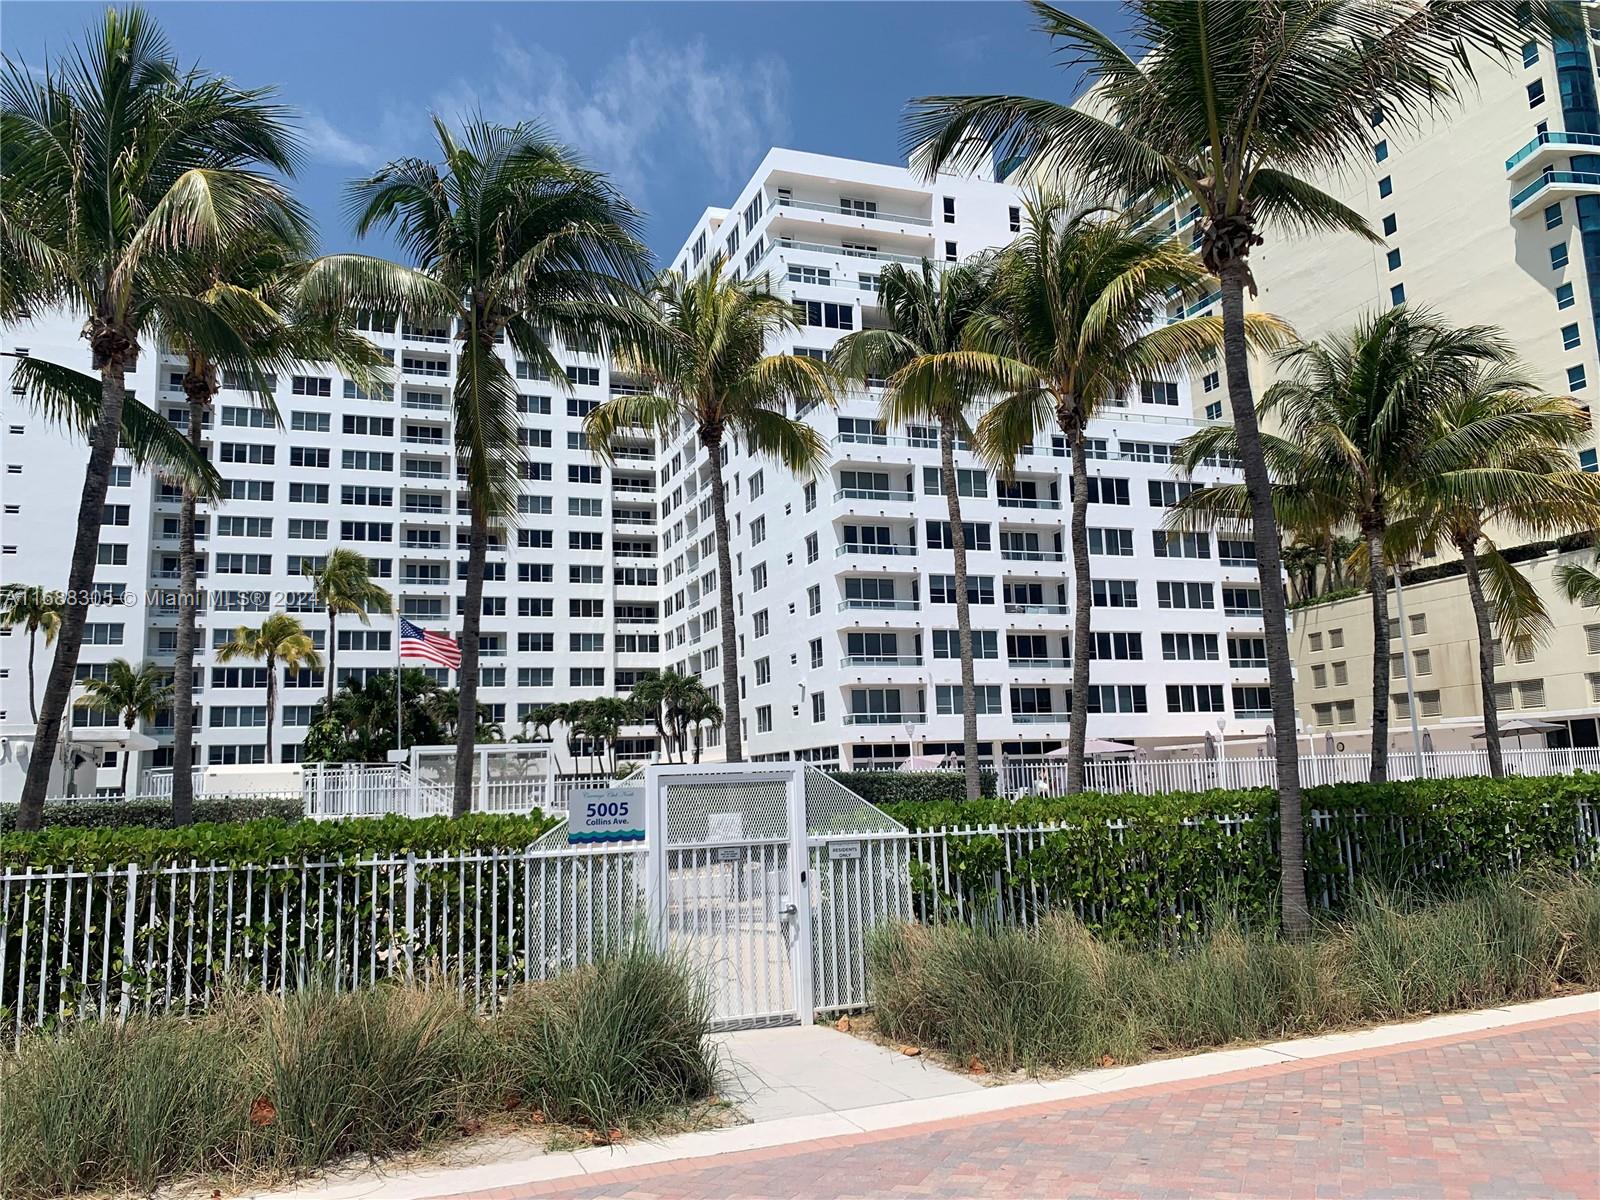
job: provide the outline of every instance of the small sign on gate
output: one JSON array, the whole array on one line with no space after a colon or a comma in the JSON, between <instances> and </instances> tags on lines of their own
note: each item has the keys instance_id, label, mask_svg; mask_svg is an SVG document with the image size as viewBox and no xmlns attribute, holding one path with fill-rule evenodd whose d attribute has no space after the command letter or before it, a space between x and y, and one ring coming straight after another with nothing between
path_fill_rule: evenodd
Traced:
<instances>
[{"instance_id":1,"label":"small sign on gate","mask_svg":"<svg viewBox=\"0 0 1600 1200\"><path fill-rule=\"evenodd\" d=\"M646 815L645 790L641 787L616 786L604 788L573 789L569 803L568 844L581 845L607 844L644 841L646 836Z\"/></svg>"},{"instance_id":2,"label":"small sign on gate","mask_svg":"<svg viewBox=\"0 0 1600 1200\"><path fill-rule=\"evenodd\" d=\"M834 841L827 843L829 861L846 860L857 860L861 858L862 844L859 840L848 840L846 841Z\"/></svg>"}]
</instances>

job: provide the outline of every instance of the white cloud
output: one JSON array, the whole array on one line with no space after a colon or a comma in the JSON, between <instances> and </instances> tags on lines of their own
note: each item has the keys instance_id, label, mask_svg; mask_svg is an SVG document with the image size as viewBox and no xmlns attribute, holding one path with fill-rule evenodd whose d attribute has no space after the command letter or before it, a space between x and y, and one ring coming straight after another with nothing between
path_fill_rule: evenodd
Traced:
<instances>
[{"instance_id":1,"label":"white cloud","mask_svg":"<svg viewBox=\"0 0 1600 1200\"><path fill-rule=\"evenodd\" d=\"M706 181L718 192L739 184L765 150L786 138L789 76L785 62L773 55L715 62L703 38L671 46L655 34L637 35L589 78L579 78L567 59L538 44L523 44L507 30L497 28L492 34L494 66L479 79L454 81L434 97L430 106L452 124L473 113L505 123L527 120L543 122L557 138L572 145L591 165L607 172L629 197L646 207L653 175L703 166ZM418 138L428 137L425 112L410 109L386 112L377 141L419 151ZM351 155L372 149L329 130L338 145Z\"/></svg>"},{"instance_id":2,"label":"white cloud","mask_svg":"<svg viewBox=\"0 0 1600 1200\"><path fill-rule=\"evenodd\" d=\"M320 115L311 112L302 119L301 130L307 153L312 158L337 165L370 168L382 162L384 157L374 146L353 138L336 128Z\"/></svg>"}]
</instances>

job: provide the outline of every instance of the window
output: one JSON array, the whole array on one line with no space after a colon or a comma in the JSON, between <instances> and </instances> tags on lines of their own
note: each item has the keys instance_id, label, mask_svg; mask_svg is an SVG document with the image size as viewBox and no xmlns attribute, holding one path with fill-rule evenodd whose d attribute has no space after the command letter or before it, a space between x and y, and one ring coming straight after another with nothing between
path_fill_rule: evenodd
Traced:
<instances>
[{"instance_id":1,"label":"window","mask_svg":"<svg viewBox=\"0 0 1600 1200\"><path fill-rule=\"evenodd\" d=\"M1142 403L1175 406L1179 403L1177 383L1169 381L1154 381L1141 384L1140 392Z\"/></svg>"},{"instance_id":2,"label":"window","mask_svg":"<svg viewBox=\"0 0 1600 1200\"><path fill-rule=\"evenodd\" d=\"M937 715L956 715L964 712L964 689L959 685L938 685L935 690L935 710ZM977 715L1000 715L1003 711L1000 685L976 685L974 689L974 707ZM1047 696L1049 689L1039 689ZM1041 711L1034 707L1027 711ZM1050 711L1047 706L1043 711Z\"/></svg>"},{"instance_id":3,"label":"window","mask_svg":"<svg viewBox=\"0 0 1600 1200\"><path fill-rule=\"evenodd\" d=\"M821 590L819 585L813 585L807 589L808 615L818 615L821 610Z\"/></svg>"},{"instance_id":4,"label":"window","mask_svg":"<svg viewBox=\"0 0 1600 1200\"><path fill-rule=\"evenodd\" d=\"M1130 608L1137 607L1137 580L1091 580L1092 606L1097 607Z\"/></svg>"},{"instance_id":5,"label":"window","mask_svg":"<svg viewBox=\"0 0 1600 1200\"><path fill-rule=\"evenodd\" d=\"M1107 661L1142 661L1142 634L1137 632L1122 632L1096 631L1091 634L1090 651L1090 660Z\"/></svg>"},{"instance_id":6,"label":"window","mask_svg":"<svg viewBox=\"0 0 1600 1200\"><path fill-rule=\"evenodd\" d=\"M804 504L804 510L807 512L813 511L817 503L817 496L818 492L816 483L814 481L805 485L803 492Z\"/></svg>"},{"instance_id":7,"label":"window","mask_svg":"<svg viewBox=\"0 0 1600 1200\"><path fill-rule=\"evenodd\" d=\"M1587 473L1595 473L1600 472L1600 453L1591 448L1579 451L1578 458L1581 470Z\"/></svg>"},{"instance_id":8,"label":"window","mask_svg":"<svg viewBox=\"0 0 1600 1200\"><path fill-rule=\"evenodd\" d=\"M1203 391L1208 393L1217 390L1220 386L1220 376L1218 371L1213 371L1204 375L1202 381Z\"/></svg>"},{"instance_id":9,"label":"window","mask_svg":"<svg viewBox=\"0 0 1600 1200\"><path fill-rule=\"evenodd\" d=\"M1323 647L1323 635L1319 632L1314 632L1309 634L1309 647L1312 652L1320 652Z\"/></svg>"},{"instance_id":10,"label":"window","mask_svg":"<svg viewBox=\"0 0 1600 1200\"><path fill-rule=\"evenodd\" d=\"M1102 504L1124 506L1130 505L1129 480L1096 476L1088 479L1088 503L1093 504Z\"/></svg>"},{"instance_id":11,"label":"window","mask_svg":"<svg viewBox=\"0 0 1600 1200\"><path fill-rule=\"evenodd\" d=\"M962 522L965 546L968 551L988 551L992 549L991 540L991 528L988 523ZM927 521L927 544L930 549L953 549L953 530L949 521Z\"/></svg>"},{"instance_id":12,"label":"window","mask_svg":"<svg viewBox=\"0 0 1600 1200\"><path fill-rule=\"evenodd\" d=\"M1388 250L1386 257L1387 265L1388 270L1393 271L1399 269L1402 264L1402 258L1400 250L1397 248Z\"/></svg>"},{"instance_id":13,"label":"window","mask_svg":"<svg viewBox=\"0 0 1600 1200\"><path fill-rule=\"evenodd\" d=\"M569 683L571 687L586 688L603 688L605 684L606 669L598 667L575 667L569 669Z\"/></svg>"},{"instance_id":14,"label":"window","mask_svg":"<svg viewBox=\"0 0 1600 1200\"><path fill-rule=\"evenodd\" d=\"M1545 89L1543 80L1535 80L1525 86L1529 109L1538 107L1544 103L1545 97Z\"/></svg>"},{"instance_id":15,"label":"window","mask_svg":"<svg viewBox=\"0 0 1600 1200\"><path fill-rule=\"evenodd\" d=\"M1385 236L1393 236L1397 231L1397 215L1392 213L1385 215L1382 219L1382 228Z\"/></svg>"},{"instance_id":16,"label":"window","mask_svg":"<svg viewBox=\"0 0 1600 1200\"><path fill-rule=\"evenodd\" d=\"M1109 713L1148 713L1145 685L1091 685L1086 698L1086 708L1090 714Z\"/></svg>"},{"instance_id":17,"label":"window","mask_svg":"<svg viewBox=\"0 0 1600 1200\"><path fill-rule=\"evenodd\" d=\"M1229 636L1228 641L1228 649L1230 666L1235 669L1264 669L1267 665L1267 656L1265 639L1245 636Z\"/></svg>"},{"instance_id":18,"label":"window","mask_svg":"<svg viewBox=\"0 0 1600 1200\"><path fill-rule=\"evenodd\" d=\"M811 710L813 723L823 723L826 718L826 705L824 693L819 692L811 694Z\"/></svg>"},{"instance_id":19,"label":"window","mask_svg":"<svg viewBox=\"0 0 1600 1200\"><path fill-rule=\"evenodd\" d=\"M1234 587L1224 587L1222 591L1224 613L1230 616L1258 616L1262 613L1260 592L1258 588Z\"/></svg>"},{"instance_id":20,"label":"window","mask_svg":"<svg viewBox=\"0 0 1600 1200\"><path fill-rule=\"evenodd\" d=\"M957 262L959 257L957 243L954 241L946 240L944 243L944 261L951 263Z\"/></svg>"},{"instance_id":21,"label":"window","mask_svg":"<svg viewBox=\"0 0 1600 1200\"><path fill-rule=\"evenodd\" d=\"M1206 404L1204 412L1205 419L1211 421L1221 420L1222 414L1223 406L1221 401L1217 401Z\"/></svg>"},{"instance_id":22,"label":"window","mask_svg":"<svg viewBox=\"0 0 1600 1200\"><path fill-rule=\"evenodd\" d=\"M751 588L752 592L764 590L768 582L768 571L765 562L752 567L751 576Z\"/></svg>"},{"instance_id":23,"label":"window","mask_svg":"<svg viewBox=\"0 0 1600 1200\"><path fill-rule=\"evenodd\" d=\"M959 629L934 629L932 634L933 658L938 659L958 659L960 651L959 644ZM997 630L974 630L972 634L973 660L999 658Z\"/></svg>"},{"instance_id":24,"label":"window","mask_svg":"<svg viewBox=\"0 0 1600 1200\"><path fill-rule=\"evenodd\" d=\"M1549 256L1551 268L1558 270L1563 268L1568 264L1569 258L1568 248L1564 242L1549 247Z\"/></svg>"},{"instance_id":25,"label":"window","mask_svg":"<svg viewBox=\"0 0 1600 1200\"><path fill-rule=\"evenodd\" d=\"M1570 391L1582 390L1586 385L1586 373L1584 365L1576 365L1567 368L1566 372L1567 386Z\"/></svg>"},{"instance_id":26,"label":"window","mask_svg":"<svg viewBox=\"0 0 1600 1200\"><path fill-rule=\"evenodd\" d=\"M805 548L806 563L813 563L818 560L820 553L818 533L807 534L804 542Z\"/></svg>"},{"instance_id":27,"label":"window","mask_svg":"<svg viewBox=\"0 0 1600 1200\"><path fill-rule=\"evenodd\" d=\"M97 549L97 565L112 565L116 566L127 565L128 561L128 545L119 543L101 543Z\"/></svg>"},{"instance_id":28,"label":"window","mask_svg":"<svg viewBox=\"0 0 1600 1200\"><path fill-rule=\"evenodd\" d=\"M1153 532L1153 549L1156 557L1210 559L1210 534L1203 532L1172 532L1157 530Z\"/></svg>"},{"instance_id":29,"label":"window","mask_svg":"<svg viewBox=\"0 0 1600 1200\"><path fill-rule=\"evenodd\" d=\"M1521 55L1524 67L1531 67L1539 61L1539 49L1536 41L1531 40L1524 43L1521 48Z\"/></svg>"},{"instance_id":30,"label":"window","mask_svg":"<svg viewBox=\"0 0 1600 1200\"><path fill-rule=\"evenodd\" d=\"M1232 702L1236 716L1245 719L1256 719L1267 718L1271 716L1270 690L1264 686L1236 686L1232 688Z\"/></svg>"},{"instance_id":31,"label":"window","mask_svg":"<svg viewBox=\"0 0 1600 1200\"><path fill-rule=\"evenodd\" d=\"M1563 283L1557 287L1555 293L1558 310L1562 310L1572 307L1575 303L1574 285L1570 283Z\"/></svg>"},{"instance_id":32,"label":"window","mask_svg":"<svg viewBox=\"0 0 1600 1200\"><path fill-rule=\"evenodd\" d=\"M568 366L565 371L569 382L574 385L585 386L599 386L600 380L600 372L598 367L582 366Z\"/></svg>"},{"instance_id":33,"label":"window","mask_svg":"<svg viewBox=\"0 0 1600 1200\"><path fill-rule=\"evenodd\" d=\"M315 377L296 375L291 380L291 391L293 395L331 398L331 379L324 377Z\"/></svg>"},{"instance_id":34,"label":"window","mask_svg":"<svg viewBox=\"0 0 1600 1200\"><path fill-rule=\"evenodd\" d=\"M957 494L962 497L988 497L988 473L982 469L957 468ZM926 495L943 495L942 469L937 467L925 467L923 471L924 491Z\"/></svg>"},{"instance_id":35,"label":"window","mask_svg":"<svg viewBox=\"0 0 1600 1200\"><path fill-rule=\"evenodd\" d=\"M1090 555L1130 557L1134 555L1133 538L1133 531L1128 529L1102 528L1090 527L1087 532ZM1158 532L1155 536L1159 539L1163 535Z\"/></svg>"},{"instance_id":36,"label":"window","mask_svg":"<svg viewBox=\"0 0 1600 1200\"><path fill-rule=\"evenodd\" d=\"M1218 539L1218 556L1222 566L1247 566L1257 562L1254 540ZM1320 645L1320 634L1315 636Z\"/></svg>"},{"instance_id":37,"label":"window","mask_svg":"<svg viewBox=\"0 0 1600 1200\"><path fill-rule=\"evenodd\" d=\"M1223 686L1219 684L1168 684L1166 690L1168 711L1189 713L1202 712L1225 712Z\"/></svg>"},{"instance_id":38,"label":"window","mask_svg":"<svg viewBox=\"0 0 1600 1200\"><path fill-rule=\"evenodd\" d=\"M1389 155L1389 151L1386 140L1380 140L1373 146L1374 161L1380 163L1386 161Z\"/></svg>"},{"instance_id":39,"label":"window","mask_svg":"<svg viewBox=\"0 0 1600 1200\"><path fill-rule=\"evenodd\" d=\"M1405 290L1403 284L1397 284L1390 287L1390 299L1392 305L1397 306L1405 303Z\"/></svg>"},{"instance_id":40,"label":"window","mask_svg":"<svg viewBox=\"0 0 1600 1200\"><path fill-rule=\"evenodd\" d=\"M1556 203L1548 206L1544 210L1545 228L1549 230L1562 226L1563 221L1562 211L1560 204Z\"/></svg>"},{"instance_id":41,"label":"window","mask_svg":"<svg viewBox=\"0 0 1600 1200\"><path fill-rule=\"evenodd\" d=\"M1562 327L1561 332L1564 350L1570 350L1576 348L1581 344L1581 336L1579 326L1575 323Z\"/></svg>"},{"instance_id":42,"label":"window","mask_svg":"<svg viewBox=\"0 0 1600 1200\"><path fill-rule=\"evenodd\" d=\"M955 197L942 197L942 211L944 223L955 223L956 219L956 202Z\"/></svg>"},{"instance_id":43,"label":"window","mask_svg":"<svg viewBox=\"0 0 1600 1200\"><path fill-rule=\"evenodd\" d=\"M957 602L955 575L930 575L929 580L929 602L937 604L953 604ZM969 604L993 604L995 600L994 578L990 576L969 574L967 591Z\"/></svg>"},{"instance_id":44,"label":"window","mask_svg":"<svg viewBox=\"0 0 1600 1200\"><path fill-rule=\"evenodd\" d=\"M1008 221L1009 231L1013 233L1021 233L1021 210L1019 206L1010 206L1008 209Z\"/></svg>"},{"instance_id":45,"label":"window","mask_svg":"<svg viewBox=\"0 0 1600 1200\"><path fill-rule=\"evenodd\" d=\"M1148 480L1149 503L1152 507L1169 508L1176 506L1179 502L1201 489L1203 485L1189 481L1163 480Z\"/></svg>"},{"instance_id":46,"label":"window","mask_svg":"<svg viewBox=\"0 0 1600 1200\"><path fill-rule=\"evenodd\" d=\"M1209 610L1215 607L1213 584L1208 582L1188 581L1158 581L1157 586L1158 609L1198 609Z\"/></svg>"},{"instance_id":47,"label":"window","mask_svg":"<svg viewBox=\"0 0 1600 1200\"><path fill-rule=\"evenodd\" d=\"M1390 176L1384 176L1378 180L1378 189L1380 198L1385 198L1391 195L1393 191L1392 180Z\"/></svg>"},{"instance_id":48,"label":"window","mask_svg":"<svg viewBox=\"0 0 1600 1200\"><path fill-rule=\"evenodd\" d=\"M1328 645L1331 650L1344 647L1344 638L1342 628L1336 628L1328 631Z\"/></svg>"},{"instance_id":49,"label":"window","mask_svg":"<svg viewBox=\"0 0 1600 1200\"><path fill-rule=\"evenodd\" d=\"M818 327L851 330L855 328L853 305L831 302L795 300L793 306L797 320L802 325Z\"/></svg>"},{"instance_id":50,"label":"window","mask_svg":"<svg viewBox=\"0 0 1600 1200\"><path fill-rule=\"evenodd\" d=\"M767 636L770 631L770 617L767 610L763 610L754 614L753 621L754 637L759 638Z\"/></svg>"},{"instance_id":51,"label":"window","mask_svg":"<svg viewBox=\"0 0 1600 1200\"><path fill-rule=\"evenodd\" d=\"M1162 633L1162 657L1168 661L1215 661L1219 659L1218 635L1202 633Z\"/></svg>"}]
</instances>

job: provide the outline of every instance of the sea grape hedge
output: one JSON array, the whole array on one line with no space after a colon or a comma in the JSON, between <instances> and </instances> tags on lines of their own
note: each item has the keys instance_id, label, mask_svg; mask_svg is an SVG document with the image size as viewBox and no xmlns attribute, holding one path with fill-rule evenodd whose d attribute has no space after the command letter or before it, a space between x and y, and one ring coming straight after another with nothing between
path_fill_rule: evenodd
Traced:
<instances>
[{"instance_id":1,"label":"sea grape hedge","mask_svg":"<svg viewBox=\"0 0 1600 1200\"><path fill-rule=\"evenodd\" d=\"M91 828L130 826L169 828L173 827L171 802L165 799L113 800L84 799L46 802L43 814L43 826L69 826ZM227 823L271 818L293 823L302 817L302 805L299 799L272 797L250 798L196 798L193 803L193 820L197 823ZM0 833L11 832L15 826L18 806L14 803L0 804Z\"/></svg>"},{"instance_id":2,"label":"sea grape hedge","mask_svg":"<svg viewBox=\"0 0 1600 1200\"><path fill-rule=\"evenodd\" d=\"M935 770L910 772L891 771L827 772L829 776L869 803L882 807L893 805L957 805L965 803L965 777L962 771ZM993 798L997 791L997 773L991 769L980 770L980 790L984 797Z\"/></svg>"},{"instance_id":3,"label":"sea grape hedge","mask_svg":"<svg viewBox=\"0 0 1600 1200\"><path fill-rule=\"evenodd\" d=\"M924 915L990 916L1009 922L1044 908L1071 907L1093 927L1146 941L1200 927L1208 910L1220 905L1251 923L1269 923L1278 906L1278 818L1274 792L1260 789L1160 795L1101 795L888 806L889 813L916 831L955 827L969 831L929 840L913 880ZM1530 866L1591 867L1600 855L1600 774L1567 777L1441 780L1318 787L1305 792L1307 888L1312 905L1337 913L1348 903L1359 881L1447 888ZM1006 828L1054 826L1028 835Z\"/></svg>"},{"instance_id":4,"label":"sea grape hedge","mask_svg":"<svg viewBox=\"0 0 1600 1200\"><path fill-rule=\"evenodd\" d=\"M200 862L261 864L369 856L460 852L526 848L557 823L558 818L536 811L528 815L472 814L460 818L436 817L417 819L395 816L322 822L267 819L226 823L207 823L175 828L49 826L35 833L10 833L0 836L0 864L97 868L135 863L145 866Z\"/></svg>"}]
</instances>

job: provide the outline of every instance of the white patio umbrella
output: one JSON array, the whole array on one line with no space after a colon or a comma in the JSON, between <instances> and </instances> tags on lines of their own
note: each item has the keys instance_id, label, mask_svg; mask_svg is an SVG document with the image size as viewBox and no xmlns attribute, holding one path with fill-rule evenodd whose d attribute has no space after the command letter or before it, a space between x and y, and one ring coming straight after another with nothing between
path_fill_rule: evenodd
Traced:
<instances>
[{"instance_id":1,"label":"white patio umbrella","mask_svg":"<svg viewBox=\"0 0 1600 1200\"><path fill-rule=\"evenodd\" d=\"M1544 733L1562 728L1560 725L1531 718L1515 718L1500 724L1499 729L1502 736L1512 734L1516 735L1518 748L1522 747L1522 736L1527 733ZM1486 730L1480 729L1472 734L1473 740L1483 740L1486 736Z\"/></svg>"},{"instance_id":2,"label":"white patio umbrella","mask_svg":"<svg viewBox=\"0 0 1600 1200\"><path fill-rule=\"evenodd\" d=\"M1138 749L1132 745L1111 740L1090 737L1085 739L1085 756L1132 754ZM1065 759L1069 757L1069 750L1064 747L1047 753L1045 757L1051 759Z\"/></svg>"}]
</instances>

